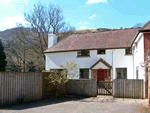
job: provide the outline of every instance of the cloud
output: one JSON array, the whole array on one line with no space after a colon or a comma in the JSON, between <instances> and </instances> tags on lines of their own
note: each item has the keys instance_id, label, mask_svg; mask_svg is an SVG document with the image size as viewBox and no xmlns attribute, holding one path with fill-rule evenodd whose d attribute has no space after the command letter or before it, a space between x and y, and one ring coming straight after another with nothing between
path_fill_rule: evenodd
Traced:
<instances>
[{"instance_id":1,"label":"cloud","mask_svg":"<svg viewBox=\"0 0 150 113\"><path fill-rule=\"evenodd\" d=\"M80 27L83 31L83 29L87 29L86 26L82 26Z\"/></svg>"},{"instance_id":2,"label":"cloud","mask_svg":"<svg viewBox=\"0 0 150 113\"><path fill-rule=\"evenodd\" d=\"M86 24L87 26L88 22L79 22L77 23L83 25L79 28L83 29L87 29Z\"/></svg>"},{"instance_id":3,"label":"cloud","mask_svg":"<svg viewBox=\"0 0 150 113\"><path fill-rule=\"evenodd\" d=\"M88 18L91 19L95 19L93 18L97 15L93 14L95 15L92 15Z\"/></svg>"},{"instance_id":4,"label":"cloud","mask_svg":"<svg viewBox=\"0 0 150 113\"><path fill-rule=\"evenodd\" d=\"M82 24L86 25L89 24L87 23L89 22L86 22Z\"/></svg>"},{"instance_id":5,"label":"cloud","mask_svg":"<svg viewBox=\"0 0 150 113\"><path fill-rule=\"evenodd\" d=\"M27 6L29 1L29 0L24 0L24 2Z\"/></svg>"},{"instance_id":6,"label":"cloud","mask_svg":"<svg viewBox=\"0 0 150 113\"><path fill-rule=\"evenodd\" d=\"M78 22L78 24L82 24L82 22Z\"/></svg>"},{"instance_id":7,"label":"cloud","mask_svg":"<svg viewBox=\"0 0 150 113\"><path fill-rule=\"evenodd\" d=\"M87 24L89 23L87 22L78 22L78 24L88 25Z\"/></svg>"},{"instance_id":8,"label":"cloud","mask_svg":"<svg viewBox=\"0 0 150 113\"><path fill-rule=\"evenodd\" d=\"M26 5L27 7L29 0L0 0L0 4L6 7L10 7L8 8L13 7L15 8L15 6L17 10L23 10Z\"/></svg>"},{"instance_id":9,"label":"cloud","mask_svg":"<svg viewBox=\"0 0 150 113\"><path fill-rule=\"evenodd\" d=\"M86 4L90 4L104 2L102 3L107 3L107 0L87 0Z\"/></svg>"},{"instance_id":10,"label":"cloud","mask_svg":"<svg viewBox=\"0 0 150 113\"><path fill-rule=\"evenodd\" d=\"M5 25L8 25L12 27L15 27L17 23L20 23L24 25L28 23L26 22L23 15L18 15L14 17L5 17L4 20Z\"/></svg>"}]
</instances>

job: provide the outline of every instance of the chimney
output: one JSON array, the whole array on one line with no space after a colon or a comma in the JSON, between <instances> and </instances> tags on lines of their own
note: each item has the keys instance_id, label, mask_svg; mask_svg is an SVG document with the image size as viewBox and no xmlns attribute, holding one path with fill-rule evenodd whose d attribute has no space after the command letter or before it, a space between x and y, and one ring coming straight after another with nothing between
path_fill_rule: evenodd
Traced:
<instances>
[{"instance_id":1,"label":"chimney","mask_svg":"<svg viewBox=\"0 0 150 113\"><path fill-rule=\"evenodd\" d=\"M57 36L55 34L51 33L49 34L48 35L48 48L49 48L55 45L56 43L57 45Z\"/></svg>"}]
</instances>

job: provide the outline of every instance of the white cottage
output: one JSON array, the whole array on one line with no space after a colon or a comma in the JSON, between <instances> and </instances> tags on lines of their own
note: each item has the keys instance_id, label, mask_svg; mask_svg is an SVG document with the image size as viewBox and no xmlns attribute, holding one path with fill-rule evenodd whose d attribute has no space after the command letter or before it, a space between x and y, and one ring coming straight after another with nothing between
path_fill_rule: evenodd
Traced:
<instances>
[{"instance_id":1,"label":"white cottage","mask_svg":"<svg viewBox=\"0 0 150 113\"><path fill-rule=\"evenodd\" d=\"M98 80L103 81L109 81L117 78L136 79L145 79L145 73L140 64L145 61L144 60L144 54L148 51L146 50L150 50L150 22L149 22L142 28L132 28L119 30L103 31L96 33L77 34L73 34L65 38L59 42L57 44L57 36L54 34L49 34L48 37L48 48L45 52L46 60L46 65L45 63L46 70L55 69L61 69L60 64L66 65L66 61L72 61L77 64L78 68L78 73L80 73L79 77L74 79L91 79L96 76Z\"/></svg>"}]
</instances>

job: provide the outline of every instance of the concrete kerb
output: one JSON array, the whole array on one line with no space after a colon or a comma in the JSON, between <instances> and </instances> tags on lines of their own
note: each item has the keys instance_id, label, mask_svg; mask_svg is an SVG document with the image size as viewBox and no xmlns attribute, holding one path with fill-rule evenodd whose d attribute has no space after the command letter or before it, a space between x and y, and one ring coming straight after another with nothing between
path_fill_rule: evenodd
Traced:
<instances>
[{"instance_id":1,"label":"concrete kerb","mask_svg":"<svg viewBox=\"0 0 150 113\"><path fill-rule=\"evenodd\" d=\"M142 105L146 107L150 107L148 105L148 100L146 99L138 99L124 98L113 98L113 96L99 96L99 95L96 97L91 97L79 100L82 102L109 102L114 103L112 102L119 103L129 103L138 104Z\"/></svg>"}]
</instances>

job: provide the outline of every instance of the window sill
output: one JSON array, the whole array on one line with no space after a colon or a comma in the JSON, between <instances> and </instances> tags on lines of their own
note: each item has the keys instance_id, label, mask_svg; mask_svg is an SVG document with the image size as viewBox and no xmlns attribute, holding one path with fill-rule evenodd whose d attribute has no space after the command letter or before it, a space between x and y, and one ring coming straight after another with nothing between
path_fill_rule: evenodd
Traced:
<instances>
[{"instance_id":1,"label":"window sill","mask_svg":"<svg viewBox=\"0 0 150 113\"><path fill-rule=\"evenodd\" d=\"M80 80L89 80L89 78L80 78Z\"/></svg>"},{"instance_id":2,"label":"window sill","mask_svg":"<svg viewBox=\"0 0 150 113\"><path fill-rule=\"evenodd\" d=\"M128 79L126 78L115 78L118 79Z\"/></svg>"},{"instance_id":3,"label":"window sill","mask_svg":"<svg viewBox=\"0 0 150 113\"><path fill-rule=\"evenodd\" d=\"M134 54L125 54L125 56L132 55Z\"/></svg>"},{"instance_id":4,"label":"window sill","mask_svg":"<svg viewBox=\"0 0 150 113\"><path fill-rule=\"evenodd\" d=\"M96 54L99 55L107 55L105 54Z\"/></svg>"},{"instance_id":5,"label":"window sill","mask_svg":"<svg viewBox=\"0 0 150 113\"><path fill-rule=\"evenodd\" d=\"M77 56L77 58L80 58L89 57L91 56Z\"/></svg>"}]
</instances>

